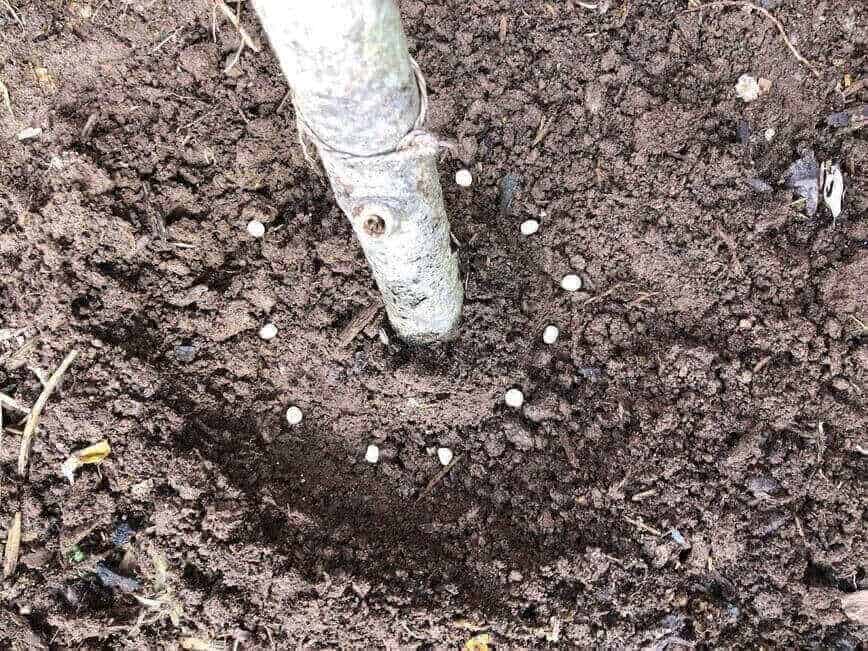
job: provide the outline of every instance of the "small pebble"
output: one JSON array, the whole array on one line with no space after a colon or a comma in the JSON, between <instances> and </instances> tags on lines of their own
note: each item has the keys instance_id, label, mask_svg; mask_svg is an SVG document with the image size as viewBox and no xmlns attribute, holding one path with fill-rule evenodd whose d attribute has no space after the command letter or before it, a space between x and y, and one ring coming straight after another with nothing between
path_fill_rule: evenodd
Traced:
<instances>
[{"instance_id":1,"label":"small pebble","mask_svg":"<svg viewBox=\"0 0 868 651\"><path fill-rule=\"evenodd\" d=\"M286 413L286 417L287 421L290 425L296 425L302 422L303 418L303 414L300 408L296 406L292 406L287 409Z\"/></svg>"},{"instance_id":2,"label":"small pebble","mask_svg":"<svg viewBox=\"0 0 868 651\"><path fill-rule=\"evenodd\" d=\"M190 345L181 344L176 346L174 350L174 353L177 360L183 363L188 363L193 361L196 355L196 348Z\"/></svg>"},{"instance_id":3,"label":"small pebble","mask_svg":"<svg viewBox=\"0 0 868 651\"><path fill-rule=\"evenodd\" d=\"M266 323L259 331L259 337L267 342L277 336L277 327L272 323Z\"/></svg>"},{"instance_id":4,"label":"small pebble","mask_svg":"<svg viewBox=\"0 0 868 651\"><path fill-rule=\"evenodd\" d=\"M265 227L263 223L258 220L251 220L247 225L247 231L252 237L256 238L260 238L264 236L265 232Z\"/></svg>"},{"instance_id":5,"label":"small pebble","mask_svg":"<svg viewBox=\"0 0 868 651\"><path fill-rule=\"evenodd\" d=\"M776 130L773 128L769 128L765 130L764 135L765 139L769 142L771 142L774 138L776 134Z\"/></svg>"},{"instance_id":6,"label":"small pebble","mask_svg":"<svg viewBox=\"0 0 868 651\"><path fill-rule=\"evenodd\" d=\"M109 588L116 588L122 592L127 593L135 592L141 590L142 586L139 581L119 575L111 570L103 562L97 563L95 572L103 585Z\"/></svg>"},{"instance_id":7,"label":"small pebble","mask_svg":"<svg viewBox=\"0 0 868 651\"><path fill-rule=\"evenodd\" d=\"M579 291L582 287L582 281L581 277L575 274L568 274L563 277L561 283L561 287L565 290L571 292Z\"/></svg>"},{"instance_id":8,"label":"small pebble","mask_svg":"<svg viewBox=\"0 0 868 651\"><path fill-rule=\"evenodd\" d=\"M518 409L523 405L524 401L523 393L519 389L513 388L505 392L504 400L506 405L512 408Z\"/></svg>"},{"instance_id":9,"label":"small pebble","mask_svg":"<svg viewBox=\"0 0 868 651\"><path fill-rule=\"evenodd\" d=\"M121 521L116 527L112 537L112 543L116 546L122 546L128 543L135 532L126 521Z\"/></svg>"},{"instance_id":10,"label":"small pebble","mask_svg":"<svg viewBox=\"0 0 868 651\"><path fill-rule=\"evenodd\" d=\"M41 128L36 128L30 127L24 129L17 133L17 138L19 141L23 141L40 137L43 132Z\"/></svg>"},{"instance_id":11,"label":"small pebble","mask_svg":"<svg viewBox=\"0 0 868 651\"><path fill-rule=\"evenodd\" d=\"M378 462L380 452L378 446L374 444L370 444L367 448L365 456L365 460L369 463L373 464Z\"/></svg>"},{"instance_id":12,"label":"small pebble","mask_svg":"<svg viewBox=\"0 0 868 651\"><path fill-rule=\"evenodd\" d=\"M473 181L473 177L470 171L466 169L461 169L456 172L455 177L455 181L459 186L463 187L467 187L471 186Z\"/></svg>"},{"instance_id":13,"label":"small pebble","mask_svg":"<svg viewBox=\"0 0 868 651\"><path fill-rule=\"evenodd\" d=\"M453 453L451 449L446 447L439 447L437 450L437 456L440 463L444 466L446 466L450 464L453 458Z\"/></svg>"},{"instance_id":14,"label":"small pebble","mask_svg":"<svg viewBox=\"0 0 868 651\"><path fill-rule=\"evenodd\" d=\"M554 344L557 340L559 336L559 330L556 326L552 325L548 325L544 330L542 337L544 343L549 345Z\"/></svg>"},{"instance_id":15,"label":"small pebble","mask_svg":"<svg viewBox=\"0 0 868 651\"><path fill-rule=\"evenodd\" d=\"M533 219L528 219L522 223L520 227L520 231L522 235L529 236L535 234L539 229L539 222Z\"/></svg>"}]
</instances>

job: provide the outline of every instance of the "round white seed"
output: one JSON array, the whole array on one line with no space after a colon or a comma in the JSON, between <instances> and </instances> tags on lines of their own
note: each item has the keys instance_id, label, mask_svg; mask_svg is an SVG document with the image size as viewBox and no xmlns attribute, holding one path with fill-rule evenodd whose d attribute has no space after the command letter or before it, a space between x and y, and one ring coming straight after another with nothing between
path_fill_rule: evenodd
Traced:
<instances>
[{"instance_id":1,"label":"round white seed","mask_svg":"<svg viewBox=\"0 0 868 651\"><path fill-rule=\"evenodd\" d=\"M267 342L277 336L277 327L272 323L267 323L261 327L259 331L259 337Z\"/></svg>"},{"instance_id":2,"label":"round white seed","mask_svg":"<svg viewBox=\"0 0 868 651\"><path fill-rule=\"evenodd\" d=\"M549 345L554 344L557 340L559 336L559 330L556 326L552 325L548 325L544 329L542 337L544 343Z\"/></svg>"},{"instance_id":3,"label":"round white seed","mask_svg":"<svg viewBox=\"0 0 868 651\"><path fill-rule=\"evenodd\" d=\"M378 462L380 452L378 446L374 444L369 444L367 448L365 456L365 460L369 463L373 464Z\"/></svg>"},{"instance_id":4,"label":"round white seed","mask_svg":"<svg viewBox=\"0 0 868 651\"><path fill-rule=\"evenodd\" d=\"M255 238L260 238L264 236L265 232L265 227L263 223L257 220L251 220L247 225L247 231L249 235Z\"/></svg>"},{"instance_id":5,"label":"round white seed","mask_svg":"<svg viewBox=\"0 0 868 651\"><path fill-rule=\"evenodd\" d=\"M575 274L567 274L562 278L561 285L562 289L571 292L575 292L582 288L582 281L581 277Z\"/></svg>"},{"instance_id":6,"label":"round white seed","mask_svg":"<svg viewBox=\"0 0 868 651\"><path fill-rule=\"evenodd\" d=\"M451 449L446 447L439 447L437 450L437 456L439 461L443 466L447 466L452 460L454 455Z\"/></svg>"},{"instance_id":7,"label":"round white seed","mask_svg":"<svg viewBox=\"0 0 868 651\"><path fill-rule=\"evenodd\" d=\"M296 425L302 422L303 418L303 414L300 408L296 406L290 406L286 412L286 416L287 422L291 425Z\"/></svg>"},{"instance_id":8,"label":"round white seed","mask_svg":"<svg viewBox=\"0 0 868 651\"><path fill-rule=\"evenodd\" d=\"M533 219L528 219L521 224L520 229L522 235L529 236L535 234L539 229L540 224L537 220Z\"/></svg>"},{"instance_id":9,"label":"round white seed","mask_svg":"<svg viewBox=\"0 0 868 651\"><path fill-rule=\"evenodd\" d=\"M523 405L524 399L523 393L519 389L513 388L505 392L504 400L506 405L512 408L518 409Z\"/></svg>"},{"instance_id":10,"label":"round white seed","mask_svg":"<svg viewBox=\"0 0 868 651\"><path fill-rule=\"evenodd\" d=\"M456 172L455 177L455 181L459 186L464 187L468 187L472 185L473 181L473 177L470 171L466 169L461 169Z\"/></svg>"}]
</instances>

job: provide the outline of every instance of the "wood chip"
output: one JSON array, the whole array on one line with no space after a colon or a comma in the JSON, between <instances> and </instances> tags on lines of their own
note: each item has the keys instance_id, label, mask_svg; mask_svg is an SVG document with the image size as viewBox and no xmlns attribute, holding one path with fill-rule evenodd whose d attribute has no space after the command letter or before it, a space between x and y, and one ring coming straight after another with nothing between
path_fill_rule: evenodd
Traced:
<instances>
[{"instance_id":1,"label":"wood chip","mask_svg":"<svg viewBox=\"0 0 868 651\"><path fill-rule=\"evenodd\" d=\"M22 520L21 513L17 511L7 533L4 555L3 573L4 579L10 577L15 571L17 567L19 555L21 536L21 528Z\"/></svg>"},{"instance_id":2,"label":"wood chip","mask_svg":"<svg viewBox=\"0 0 868 651\"><path fill-rule=\"evenodd\" d=\"M340 333L338 345L341 348L348 346L367 326L374 318L379 311L380 307L380 303L375 303L366 307L349 322Z\"/></svg>"},{"instance_id":3,"label":"wood chip","mask_svg":"<svg viewBox=\"0 0 868 651\"><path fill-rule=\"evenodd\" d=\"M18 461L18 473L22 478L26 475L33 439L43 408L65 372L78 356L78 351L74 350L68 354L60 365L50 377L36 401L28 417L23 431Z\"/></svg>"}]
</instances>

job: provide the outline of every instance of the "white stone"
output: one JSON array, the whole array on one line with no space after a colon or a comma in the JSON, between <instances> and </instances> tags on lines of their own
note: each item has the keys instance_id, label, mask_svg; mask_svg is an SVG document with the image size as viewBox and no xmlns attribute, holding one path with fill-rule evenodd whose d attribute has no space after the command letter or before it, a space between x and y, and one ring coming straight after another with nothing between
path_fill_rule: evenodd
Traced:
<instances>
[{"instance_id":1,"label":"white stone","mask_svg":"<svg viewBox=\"0 0 868 651\"><path fill-rule=\"evenodd\" d=\"M247 225L247 231L252 237L256 238L260 238L264 236L265 232L265 227L263 223L257 220L251 220Z\"/></svg>"},{"instance_id":2,"label":"white stone","mask_svg":"<svg viewBox=\"0 0 868 651\"><path fill-rule=\"evenodd\" d=\"M542 337L544 343L549 345L554 344L557 340L559 336L559 330L556 326L552 325L548 325L544 329Z\"/></svg>"},{"instance_id":3,"label":"white stone","mask_svg":"<svg viewBox=\"0 0 868 651\"><path fill-rule=\"evenodd\" d=\"M290 406L286 412L286 416L287 422L291 425L296 425L302 422L303 418L303 414L300 408L296 406Z\"/></svg>"},{"instance_id":4,"label":"white stone","mask_svg":"<svg viewBox=\"0 0 868 651\"><path fill-rule=\"evenodd\" d=\"M565 290L571 292L575 292L582 288L582 281L581 277L575 274L568 274L563 277L561 283L561 287Z\"/></svg>"},{"instance_id":5,"label":"white stone","mask_svg":"<svg viewBox=\"0 0 868 651\"><path fill-rule=\"evenodd\" d=\"M521 234L527 236L532 235L536 233L539 229L540 223L536 220L532 219L528 219L521 224L520 228Z\"/></svg>"},{"instance_id":6,"label":"white stone","mask_svg":"<svg viewBox=\"0 0 868 651\"><path fill-rule=\"evenodd\" d=\"M17 133L17 140L22 141L37 138L42 134L43 130L40 128L29 127L24 129Z\"/></svg>"},{"instance_id":7,"label":"white stone","mask_svg":"<svg viewBox=\"0 0 868 651\"><path fill-rule=\"evenodd\" d=\"M518 409L523 405L524 399L523 393L518 389L512 388L505 392L504 400L506 405L512 408Z\"/></svg>"},{"instance_id":8,"label":"white stone","mask_svg":"<svg viewBox=\"0 0 868 651\"><path fill-rule=\"evenodd\" d=\"M447 466L452 460L454 455L451 449L447 447L439 447L437 450L437 456L439 461L443 466Z\"/></svg>"},{"instance_id":9,"label":"white stone","mask_svg":"<svg viewBox=\"0 0 868 651\"><path fill-rule=\"evenodd\" d=\"M268 341L276 337L278 331L276 326L272 323L267 323L263 325L259 331L259 337L264 340Z\"/></svg>"},{"instance_id":10,"label":"white stone","mask_svg":"<svg viewBox=\"0 0 868 651\"><path fill-rule=\"evenodd\" d=\"M365 456L365 460L369 463L373 464L378 462L380 452L378 446L374 444L369 444L367 448Z\"/></svg>"},{"instance_id":11,"label":"white stone","mask_svg":"<svg viewBox=\"0 0 868 651\"><path fill-rule=\"evenodd\" d=\"M761 89L757 79L747 74L742 74L739 78L735 88L735 92L738 97L747 103L751 102L757 99L761 93Z\"/></svg>"},{"instance_id":12,"label":"white stone","mask_svg":"<svg viewBox=\"0 0 868 651\"><path fill-rule=\"evenodd\" d=\"M769 142L771 142L774 138L776 134L776 130L773 128L769 128L765 130L764 135L765 139Z\"/></svg>"},{"instance_id":13,"label":"white stone","mask_svg":"<svg viewBox=\"0 0 868 651\"><path fill-rule=\"evenodd\" d=\"M461 169L456 172L455 177L455 181L459 186L464 187L468 187L472 185L473 181L473 177L470 171L466 169Z\"/></svg>"}]
</instances>

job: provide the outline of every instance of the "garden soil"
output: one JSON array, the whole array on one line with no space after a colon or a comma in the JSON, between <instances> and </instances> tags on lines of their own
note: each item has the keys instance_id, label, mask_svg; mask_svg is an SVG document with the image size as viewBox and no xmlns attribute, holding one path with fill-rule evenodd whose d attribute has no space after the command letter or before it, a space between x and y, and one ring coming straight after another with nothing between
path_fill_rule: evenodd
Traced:
<instances>
[{"instance_id":1,"label":"garden soil","mask_svg":"<svg viewBox=\"0 0 868 651\"><path fill-rule=\"evenodd\" d=\"M67 353L80 352L41 413L26 477L16 472L24 413L4 407L0 462L0 536L22 514L21 548L10 549L0 595L0 647L18 649L419 648L555 646L668 649L746 646L858 649L867 632L841 604L866 595L865 497L868 233L868 132L854 123L830 127L827 116L865 105L867 5L843 0L765 2L811 67L797 61L769 17L724 2L688 14L684 2L533 0L401 1L411 51L427 77L431 103L428 128L457 144L439 163L467 294L462 328L450 343L415 350L400 344L379 310L350 341L347 326L379 299L365 260L321 173L304 157L287 88L248 3L228 3L262 51L239 50L239 33L210 2L7 0L0 7L0 118L0 389L28 410ZM823 206L811 217L783 182L789 165L807 151L840 164L848 188L837 220ZM59 468L72 452L104 438L112 448L104 462L80 467L71 485ZM766 94L747 104L733 90L742 73L771 81ZM558 283L568 271L582 275L583 290L567 294ZM503 393L514 386L525 393L523 409L506 408ZM472 188L457 187L453 173L466 165L475 176ZM456 461L443 473L435 447L451 447ZM245 230L251 218L265 222L266 237L253 240ZM541 221L539 233L521 237L518 225L529 217ZM303 409L303 423L291 427L284 417L290 404ZM277 325L277 338L263 342L256 333L267 321ZM547 323L561 328L555 345L540 341ZM365 463L365 449L375 442L380 462Z\"/></svg>"}]
</instances>

